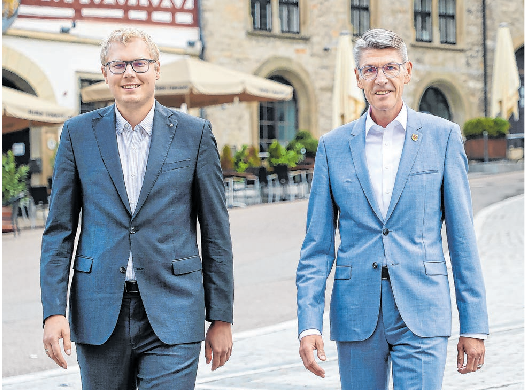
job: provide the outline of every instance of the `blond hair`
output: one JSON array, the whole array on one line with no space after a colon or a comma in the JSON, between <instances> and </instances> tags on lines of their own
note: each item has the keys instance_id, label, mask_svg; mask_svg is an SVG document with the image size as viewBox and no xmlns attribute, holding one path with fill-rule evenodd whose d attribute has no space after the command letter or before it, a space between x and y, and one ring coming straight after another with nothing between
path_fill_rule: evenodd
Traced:
<instances>
[{"instance_id":1,"label":"blond hair","mask_svg":"<svg viewBox=\"0 0 525 390\"><path fill-rule=\"evenodd\" d=\"M109 50L111 43L115 42L124 44L124 45L134 39L140 39L144 41L148 47L150 54L152 60L159 61L159 50L157 46L153 41L150 35L142 30L135 28L120 28L122 29L117 29L110 33L108 37L102 41L101 45L100 60L103 67L107 62L107 58Z\"/></svg>"}]
</instances>

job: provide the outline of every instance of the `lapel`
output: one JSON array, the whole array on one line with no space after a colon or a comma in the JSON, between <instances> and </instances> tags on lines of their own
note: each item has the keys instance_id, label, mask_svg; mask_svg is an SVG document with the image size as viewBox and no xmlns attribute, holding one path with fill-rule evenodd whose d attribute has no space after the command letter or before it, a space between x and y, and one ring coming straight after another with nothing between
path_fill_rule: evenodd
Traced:
<instances>
[{"instance_id":1,"label":"lapel","mask_svg":"<svg viewBox=\"0 0 525 390\"><path fill-rule=\"evenodd\" d=\"M371 185L369 173L366 161L365 146L365 139L366 133L365 129L366 117L367 114L363 114L354 126L352 130L349 144L355 171L363 191L372 209L378 218L383 222L383 218L381 213Z\"/></svg>"},{"instance_id":2,"label":"lapel","mask_svg":"<svg viewBox=\"0 0 525 390\"><path fill-rule=\"evenodd\" d=\"M140 209L143 205L153 186L156 181L169 150L175 134L177 125L177 121L173 112L155 101L155 110L152 133L152 136L145 174L137 205L132 218L137 215Z\"/></svg>"},{"instance_id":3,"label":"lapel","mask_svg":"<svg viewBox=\"0 0 525 390\"><path fill-rule=\"evenodd\" d=\"M404 145L395 181L390 204L387 212L386 219L387 221L389 219L399 199L408 179L411 170L421 145L423 135L421 131L422 125L415 111L407 107L407 126ZM412 139L413 134L417 136L416 140Z\"/></svg>"},{"instance_id":4,"label":"lapel","mask_svg":"<svg viewBox=\"0 0 525 390\"><path fill-rule=\"evenodd\" d=\"M97 117L93 118L92 123L94 133L102 159L110 176L119 195L129 214L131 214L130 208L124 181L123 172L118 150L116 132L115 105L113 105L104 110L100 110Z\"/></svg>"}]
</instances>

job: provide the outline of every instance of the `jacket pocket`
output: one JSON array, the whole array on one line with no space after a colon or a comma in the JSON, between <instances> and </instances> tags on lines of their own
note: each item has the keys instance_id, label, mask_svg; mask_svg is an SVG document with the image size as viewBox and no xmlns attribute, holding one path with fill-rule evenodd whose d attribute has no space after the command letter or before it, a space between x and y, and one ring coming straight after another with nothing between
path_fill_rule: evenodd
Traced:
<instances>
[{"instance_id":1,"label":"jacket pocket","mask_svg":"<svg viewBox=\"0 0 525 390\"><path fill-rule=\"evenodd\" d=\"M90 273L92 268L93 258L80 255L76 255L74 266L74 270L77 271L81 272Z\"/></svg>"},{"instance_id":2,"label":"jacket pocket","mask_svg":"<svg viewBox=\"0 0 525 390\"><path fill-rule=\"evenodd\" d=\"M427 169L429 170L424 170L413 172L410 173L411 176L417 175L428 174L436 173L439 171L436 169Z\"/></svg>"},{"instance_id":3,"label":"jacket pocket","mask_svg":"<svg viewBox=\"0 0 525 390\"><path fill-rule=\"evenodd\" d=\"M191 159L187 158L189 159L186 159L174 162L165 162L161 168L161 172L165 172L177 169L184 168L191 166Z\"/></svg>"},{"instance_id":4,"label":"jacket pocket","mask_svg":"<svg viewBox=\"0 0 525 390\"><path fill-rule=\"evenodd\" d=\"M335 271L334 280L346 280L351 279L352 271L352 267L350 266L341 266L337 265Z\"/></svg>"},{"instance_id":5,"label":"jacket pocket","mask_svg":"<svg viewBox=\"0 0 525 390\"><path fill-rule=\"evenodd\" d=\"M202 269L202 264L199 256L195 255L190 257L178 259L172 261L172 271L174 275L182 275L194 272Z\"/></svg>"},{"instance_id":6,"label":"jacket pocket","mask_svg":"<svg viewBox=\"0 0 525 390\"><path fill-rule=\"evenodd\" d=\"M424 262L425 270L426 275L448 275L447 266L446 267L446 262L442 261L426 261L428 262Z\"/></svg>"}]
</instances>

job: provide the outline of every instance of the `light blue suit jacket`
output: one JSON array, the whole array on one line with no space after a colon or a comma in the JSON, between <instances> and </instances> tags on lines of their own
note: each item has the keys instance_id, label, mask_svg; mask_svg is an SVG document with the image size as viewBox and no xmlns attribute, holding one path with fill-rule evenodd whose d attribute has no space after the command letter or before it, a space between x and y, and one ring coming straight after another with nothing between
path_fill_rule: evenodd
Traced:
<instances>
[{"instance_id":1,"label":"light blue suit jacket","mask_svg":"<svg viewBox=\"0 0 525 390\"><path fill-rule=\"evenodd\" d=\"M70 290L69 308L72 340L81 343L102 345L113 332L121 308L126 270L130 249L142 300L150 323L156 335L167 344L198 342L204 338L205 319L232 322L233 302L233 265L228 213L225 204L223 180L215 140L208 121L190 116L155 103L152 137L144 181L135 211L131 214L117 145L114 105L70 119L64 125L56 158L49 214L42 242L41 269L41 296L45 318L54 314L65 315L71 261L74 269ZM202 259L197 244L197 219L200 225ZM75 252L74 243L81 211L79 241Z\"/></svg>"},{"instance_id":2,"label":"light blue suit jacket","mask_svg":"<svg viewBox=\"0 0 525 390\"><path fill-rule=\"evenodd\" d=\"M447 336L451 335L451 303L446 264L442 247L441 228L444 219L447 229L447 237L460 320L461 334L488 334L488 322L484 284L477 250L467 172L468 167L459 126L443 119L408 109L408 119L404 146L387 215L383 218L372 188L365 156L365 114L359 119L338 128L321 137L316 157L314 176L308 209L307 230L297 271L298 309L299 332L314 328L322 331L326 281L336 259L335 277L330 306L331 339L338 341L360 341L368 338L376 328L380 304L381 280L381 266L386 258L395 300L403 319L410 330L420 337ZM334 235L338 227L341 241L336 254Z\"/></svg>"}]
</instances>

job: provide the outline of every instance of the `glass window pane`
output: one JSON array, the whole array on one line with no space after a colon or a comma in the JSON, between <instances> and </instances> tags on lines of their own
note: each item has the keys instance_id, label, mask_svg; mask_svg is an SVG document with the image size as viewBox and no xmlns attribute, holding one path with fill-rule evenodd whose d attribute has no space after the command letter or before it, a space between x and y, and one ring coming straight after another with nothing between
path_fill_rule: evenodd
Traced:
<instances>
[{"instance_id":1,"label":"glass window pane","mask_svg":"<svg viewBox=\"0 0 525 390\"><path fill-rule=\"evenodd\" d=\"M430 87L424 93L419 106L419 112L426 112L452 121L452 114L451 114L448 102L445 96L439 89L434 87Z\"/></svg>"}]
</instances>

